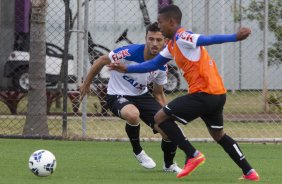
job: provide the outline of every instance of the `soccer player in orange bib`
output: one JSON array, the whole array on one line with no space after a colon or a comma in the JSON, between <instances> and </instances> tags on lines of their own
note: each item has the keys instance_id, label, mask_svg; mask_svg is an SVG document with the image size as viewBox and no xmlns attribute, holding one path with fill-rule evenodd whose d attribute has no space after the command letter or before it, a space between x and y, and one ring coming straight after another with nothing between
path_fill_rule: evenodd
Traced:
<instances>
[{"instance_id":1,"label":"soccer player in orange bib","mask_svg":"<svg viewBox=\"0 0 282 184\"><path fill-rule=\"evenodd\" d=\"M189 86L189 93L183 96L178 97L159 110L155 117L155 121L171 140L177 143L178 147L186 153L186 160L182 172L178 173L176 177L181 178L188 175L199 166L204 163L206 159L203 153L198 150L190 143L181 130L171 119L175 119L184 124L185 124L199 117L204 121L212 138L218 143L238 166L242 169L243 175L240 179L244 179L254 181L259 181L260 177L247 161L238 144L229 136L223 131L223 110L226 99L226 89L216 66L215 62L209 55L204 46L215 44L219 44L227 42L234 42L246 39L251 33L250 28L242 28L235 34L207 35L207 36L193 33L188 31L181 26L182 13L178 6L174 5L169 5L160 10L158 16L158 25L164 36L170 39L167 46L154 58L147 62L135 65L126 65L119 63L112 63L108 68L126 73L142 73L156 70L172 59L174 59L182 73Z\"/></svg>"}]
</instances>

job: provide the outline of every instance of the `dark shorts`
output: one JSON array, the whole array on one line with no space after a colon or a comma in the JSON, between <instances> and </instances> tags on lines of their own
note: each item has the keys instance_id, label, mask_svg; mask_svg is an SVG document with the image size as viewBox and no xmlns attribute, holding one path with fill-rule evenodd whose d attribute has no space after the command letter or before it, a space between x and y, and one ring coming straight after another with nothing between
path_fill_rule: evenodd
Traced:
<instances>
[{"instance_id":1,"label":"dark shorts","mask_svg":"<svg viewBox=\"0 0 282 184\"><path fill-rule=\"evenodd\" d=\"M163 108L164 112L168 115L173 117L181 123L186 124L191 121L199 117L203 120L208 128L216 130L220 130L223 129L223 110L226 99L226 94L218 95L212 95L205 93L194 93L190 94L176 98Z\"/></svg>"},{"instance_id":2,"label":"dark shorts","mask_svg":"<svg viewBox=\"0 0 282 184\"><path fill-rule=\"evenodd\" d=\"M129 104L134 104L132 105L136 106L140 113L140 119L153 129L153 133L157 133L154 129L154 116L162 107L154 98L150 93L145 93L145 94L138 96L129 96L111 95L107 95L106 97L107 105L113 114L114 114L119 117L121 117L120 114L121 109L125 106Z\"/></svg>"}]
</instances>

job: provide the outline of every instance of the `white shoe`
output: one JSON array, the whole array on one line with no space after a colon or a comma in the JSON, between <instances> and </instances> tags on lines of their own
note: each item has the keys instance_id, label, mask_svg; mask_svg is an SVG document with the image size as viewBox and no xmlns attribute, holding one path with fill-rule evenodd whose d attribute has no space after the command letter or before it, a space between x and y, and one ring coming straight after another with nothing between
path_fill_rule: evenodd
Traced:
<instances>
[{"instance_id":1,"label":"white shoe","mask_svg":"<svg viewBox=\"0 0 282 184\"><path fill-rule=\"evenodd\" d=\"M168 172L180 173L182 171L181 167L180 169L176 163L173 164L169 166L171 167L167 168L166 168L164 164L163 169L163 171Z\"/></svg>"},{"instance_id":2,"label":"white shoe","mask_svg":"<svg viewBox=\"0 0 282 184\"><path fill-rule=\"evenodd\" d=\"M151 169L156 167L156 163L146 154L144 150L143 150L137 155L134 154L136 158L140 163L142 166L148 169Z\"/></svg>"}]
</instances>

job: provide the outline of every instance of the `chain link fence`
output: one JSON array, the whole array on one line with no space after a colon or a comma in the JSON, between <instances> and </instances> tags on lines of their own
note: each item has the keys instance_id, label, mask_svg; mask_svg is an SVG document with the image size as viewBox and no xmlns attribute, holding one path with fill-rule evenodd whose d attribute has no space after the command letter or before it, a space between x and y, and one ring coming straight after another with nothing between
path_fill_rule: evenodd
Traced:
<instances>
[{"instance_id":1,"label":"chain link fence","mask_svg":"<svg viewBox=\"0 0 282 184\"><path fill-rule=\"evenodd\" d=\"M91 93L88 98L80 102L79 87L94 60L118 47L132 43L145 43L145 28L148 23L156 21L158 9L166 4L173 3L179 6L183 13L182 26L194 32L201 34L230 34L236 32L240 26L249 26L252 30L252 35L245 42L231 43L206 47L211 55L215 60L228 90L227 103L225 107L225 131L240 141L282 141L282 69L281 65L282 31L281 19L282 3L278 0L207 0L203 1L189 0L160 1L150 0L92 0L88 1L48 0L46 11L46 57L45 72L46 88L44 92L46 100L47 127L39 121L33 128L38 129L49 129L43 134L38 133L32 134L24 133L24 128L28 122L28 105L37 100L30 99L29 72L29 62L31 58L30 41L32 36L30 32L31 13L32 5L30 0L1 0L0 5L0 30L1 43L0 66L1 72L0 101L0 136L5 137L19 137L38 136L89 139L122 140L127 138L124 128L125 124L123 120L113 116L106 106L105 98L109 71L105 68L94 78L91 87ZM168 84L164 86L168 101L187 92L187 85L172 60L169 64ZM183 128L187 136L193 140L210 140L209 135L203 122L197 119ZM158 134L154 135L145 124L141 124L141 137L150 140L161 138ZM39 110L30 108L32 112ZM68 27L64 22L69 22ZM68 53L64 52L67 47Z\"/></svg>"}]
</instances>

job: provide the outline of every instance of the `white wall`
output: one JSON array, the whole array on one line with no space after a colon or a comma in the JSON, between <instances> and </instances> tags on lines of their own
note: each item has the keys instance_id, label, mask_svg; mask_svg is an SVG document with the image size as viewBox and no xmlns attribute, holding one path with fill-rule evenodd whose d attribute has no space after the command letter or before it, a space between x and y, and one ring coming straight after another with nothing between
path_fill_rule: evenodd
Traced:
<instances>
[{"instance_id":1,"label":"white wall","mask_svg":"<svg viewBox=\"0 0 282 184\"><path fill-rule=\"evenodd\" d=\"M101 44L111 49L127 44L126 42L116 44L115 41L126 28L130 29L127 37L135 43L144 43L145 28L144 28L142 15L137 0L92 0L89 4L89 29L96 43ZM259 52L263 48L262 31L259 30L257 22L243 21L241 25L251 27L252 31L252 35L242 43L241 58L241 68L242 72L241 81L241 89L262 89L263 79L262 80L263 69L263 65L258 56ZM224 79L227 89L239 89L239 57L239 43L235 43L235 51L233 43L228 43L224 45L224 59L222 62L221 45L216 45L207 47L211 56L216 60L219 69ZM182 25L186 28L201 34L206 32L204 1L190 0L174 0L174 3L180 7L183 13L183 18ZM56 3L57 5L52 7L49 11L59 12L48 15L51 23L47 26L49 38L47 39L62 45L63 41L61 32L57 32L63 30L63 4L59 6L57 1L53 0L48 3ZM222 32L222 0L209 0L209 34L218 34ZM278 67L271 67L268 72L269 82L269 89L282 89L282 66ZM225 9L224 13L225 19L224 23L225 25L224 30L225 34L234 33L233 13L231 9L234 1L226 0L224 4ZM150 16L151 21L156 21L157 15L157 0L148 0L146 1ZM75 40L73 37L70 48L71 52L75 55ZM274 41L274 36L270 33L270 43ZM185 82L182 82L181 87L186 88ZM247 5L249 1L243 1L244 5ZM76 9L75 4L72 4L73 10ZM60 36L56 35L56 32L60 33ZM192 9L192 13L187 11ZM192 21L188 18L192 16ZM224 67L221 66L224 61ZM193 24L192 28L188 27Z\"/></svg>"}]
</instances>

